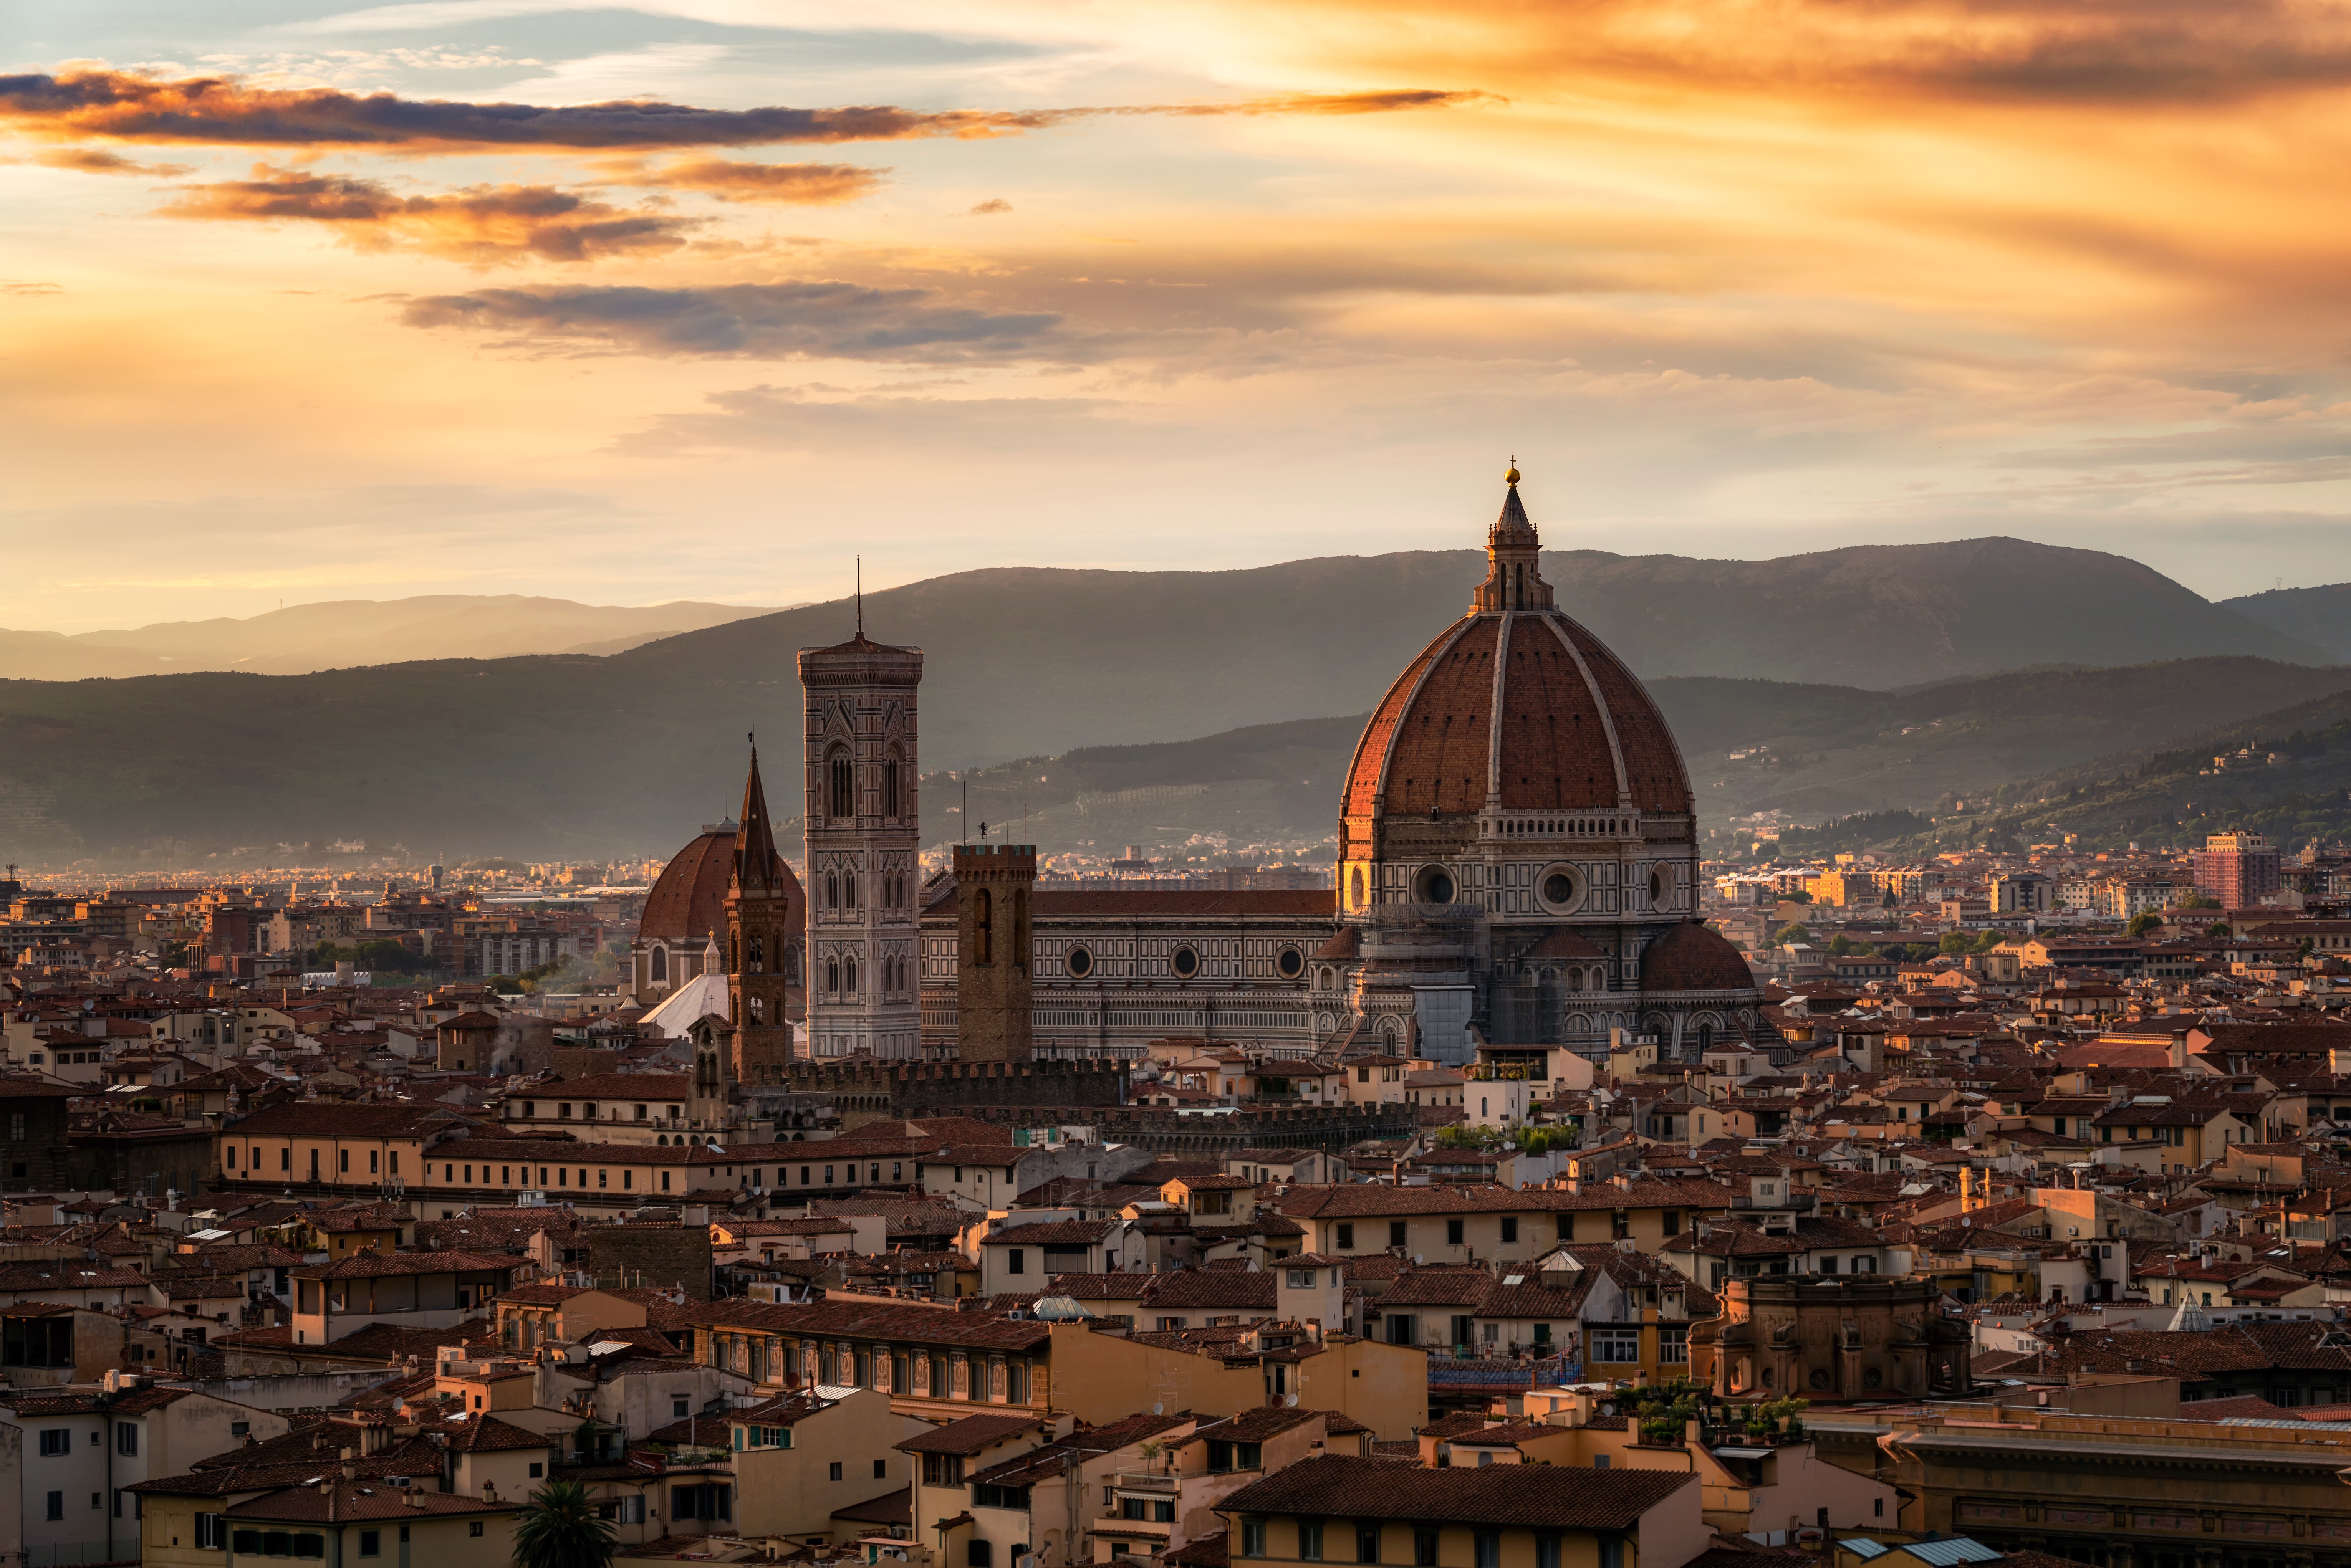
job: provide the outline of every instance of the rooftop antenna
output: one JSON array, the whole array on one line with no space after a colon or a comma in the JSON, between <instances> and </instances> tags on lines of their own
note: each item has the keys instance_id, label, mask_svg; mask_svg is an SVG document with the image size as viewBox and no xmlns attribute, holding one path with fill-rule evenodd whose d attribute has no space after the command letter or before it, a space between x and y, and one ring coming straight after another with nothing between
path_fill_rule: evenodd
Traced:
<instances>
[{"instance_id":1,"label":"rooftop antenna","mask_svg":"<svg viewBox=\"0 0 2351 1568\"><path fill-rule=\"evenodd\" d=\"M862 553L854 558L855 567L856 631L859 638L862 639Z\"/></svg>"}]
</instances>

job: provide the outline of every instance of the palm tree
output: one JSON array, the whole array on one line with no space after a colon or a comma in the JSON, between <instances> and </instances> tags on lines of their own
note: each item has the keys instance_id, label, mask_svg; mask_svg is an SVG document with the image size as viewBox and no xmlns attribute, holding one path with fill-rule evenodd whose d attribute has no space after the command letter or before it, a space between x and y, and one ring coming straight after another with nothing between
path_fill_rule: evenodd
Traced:
<instances>
[{"instance_id":1,"label":"palm tree","mask_svg":"<svg viewBox=\"0 0 2351 1568\"><path fill-rule=\"evenodd\" d=\"M556 1479L535 1490L516 1521L514 1560L519 1568L606 1568L619 1546L611 1523L599 1517L583 1484Z\"/></svg>"}]
</instances>

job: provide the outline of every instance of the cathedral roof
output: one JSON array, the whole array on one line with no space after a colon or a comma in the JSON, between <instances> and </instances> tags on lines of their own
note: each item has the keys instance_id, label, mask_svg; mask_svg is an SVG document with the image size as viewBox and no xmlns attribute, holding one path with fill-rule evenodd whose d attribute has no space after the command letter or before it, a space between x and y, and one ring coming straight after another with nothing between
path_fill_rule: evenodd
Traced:
<instances>
[{"instance_id":1,"label":"cathedral roof","mask_svg":"<svg viewBox=\"0 0 2351 1568\"><path fill-rule=\"evenodd\" d=\"M1695 921L1684 921L1670 927L1646 946L1641 959L1641 988L1645 991L1716 991L1753 989L1754 980L1747 960L1729 940L1707 925Z\"/></svg>"},{"instance_id":2,"label":"cathedral roof","mask_svg":"<svg viewBox=\"0 0 2351 1568\"><path fill-rule=\"evenodd\" d=\"M1595 635L1554 607L1538 573L1514 580L1504 573L1534 559L1538 542L1513 486L1489 544L1494 572L1471 612L1429 643L1389 688L1361 737L1343 797L1345 815L1476 816L1493 800L1505 810L1606 811L1629 808L1676 815L1694 809L1687 773L1667 723L1640 681Z\"/></svg>"},{"instance_id":3,"label":"cathedral roof","mask_svg":"<svg viewBox=\"0 0 2351 1568\"><path fill-rule=\"evenodd\" d=\"M791 902L787 924L795 931L804 928L805 906L796 876L776 850L755 752L747 773L743 821L726 821L707 828L668 862L646 901L638 926L638 939L698 945L726 930L726 901L741 862L756 868L762 858L768 864L766 885L783 890ZM755 870L746 881L748 891L761 885Z\"/></svg>"}]
</instances>

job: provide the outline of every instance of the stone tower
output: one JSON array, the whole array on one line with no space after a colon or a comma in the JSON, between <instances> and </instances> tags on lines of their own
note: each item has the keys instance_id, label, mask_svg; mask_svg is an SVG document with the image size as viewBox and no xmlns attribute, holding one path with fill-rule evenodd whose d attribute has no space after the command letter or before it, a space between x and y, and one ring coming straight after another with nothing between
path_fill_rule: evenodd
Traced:
<instances>
[{"instance_id":1,"label":"stone tower","mask_svg":"<svg viewBox=\"0 0 2351 1568\"><path fill-rule=\"evenodd\" d=\"M807 989L810 1047L817 1058L866 1051L890 1059L919 1056L917 689L924 662L920 650L878 644L863 636L861 613L858 634L841 645L800 650L799 666L804 695L806 869L809 904Z\"/></svg>"},{"instance_id":2,"label":"stone tower","mask_svg":"<svg viewBox=\"0 0 2351 1568\"><path fill-rule=\"evenodd\" d=\"M755 747L750 758L724 909L726 923L729 1017L734 1026L733 1076L746 1083L774 1082L793 1057L793 1036L789 1016L790 990L799 983L801 957L794 934L794 903L801 891L778 857Z\"/></svg>"},{"instance_id":3,"label":"stone tower","mask_svg":"<svg viewBox=\"0 0 2351 1568\"><path fill-rule=\"evenodd\" d=\"M953 857L957 897L957 1060L964 1061L1027 1061L1032 1059L1032 951L1030 909L1037 872L1035 845L958 845Z\"/></svg>"}]
</instances>

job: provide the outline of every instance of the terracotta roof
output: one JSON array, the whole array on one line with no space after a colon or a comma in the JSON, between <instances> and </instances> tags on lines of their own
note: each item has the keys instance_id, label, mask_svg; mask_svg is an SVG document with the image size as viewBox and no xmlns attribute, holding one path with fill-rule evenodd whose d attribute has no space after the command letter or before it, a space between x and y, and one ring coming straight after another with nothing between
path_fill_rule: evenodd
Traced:
<instances>
[{"instance_id":1,"label":"terracotta roof","mask_svg":"<svg viewBox=\"0 0 2351 1568\"><path fill-rule=\"evenodd\" d=\"M1008 1415L982 1415L960 1418L899 1442L893 1448L904 1452L972 1455L1040 1426L1037 1417Z\"/></svg>"},{"instance_id":2,"label":"terracotta roof","mask_svg":"<svg viewBox=\"0 0 2351 1568\"><path fill-rule=\"evenodd\" d=\"M716 932L726 929L725 901L734 872L737 829L731 821L721 830L706 831L688 842L665 865L647 899L638 924L638 938L687 946L698 952ZM805 897L792 872L778 853L772 870L772 879L789 889L787 926L794 935L805 930L806 912ZM683 978L673 972L673 985Z\"/></svg>"},{"instance_id":3,"label":"terracotta roof","mask_svg":"<svg viewBox=\"0 0 2351 1568\"><path fill-rule=\"evenodd\" d=\"M481 1255L459 1251L381 1253L363 1249L334 1262L302 1270L294 1277L305 1280L326 1280L396 1277L450 1272L512 1271L518 1264L513 1257Z\"/></svg>"},{"instance_id":4,"label":"terracotta roof","mask_svg":"<svg viewBox=\"0 0 2351 1568\"><path fill-rule=\"evenodd\" d=\"M1602 1471L1563 1467L1504 1465L1483 1468L1426 1469L1381 1459L1327 1455L1301 1460L1228 1496L1217 1507L1220 1513L1395 1519L1458 1523L1621 1531L1633 1528L1646 1511L1698 1478L1690 1473L1625 1469Z\"/></svg>"},{"instance_id":5,"label":"terracotta roof","mask_svg":"<svg viewBox=\"0 0 2351 1568\"><path fill-rule=\"evenodd\" d=\"M685 1073L627 1073L611 1072L530 1084L506 1095L509 1103L517 1099L555 1103L568 1098L653 1101L684 1101L689 1095L692 1077Z\"/></svg>"},{"instance_id":6,"label":"terracotta roof","mask_svg":"<svg viewBox=\"0 0 2351 1568\"><path fill-rule=\"evenodd\" d=\"M1730 942L1710 927L1694 920L1678 923L1650 942L1641 957L1641 987L1644 991L1740 991L1754 989L1753 975L1747 962Z\"/></svg>"},{"instance_id":7,"label":"terracotta roof","mask_svg":"<svg viewBox=\"0 0 2351 1568\"><path fill-rule=\"evenodd\" d=\"M227 1508L225 1512L232 1518L277 1521L329 1523L408 1518L515 1512L522 1506L517 1502L496 1502L460 1494L429 1491L406 1493L369 1480L339 1480L329 1486L293 1486Z\"/></svg>"}]
</instances>

